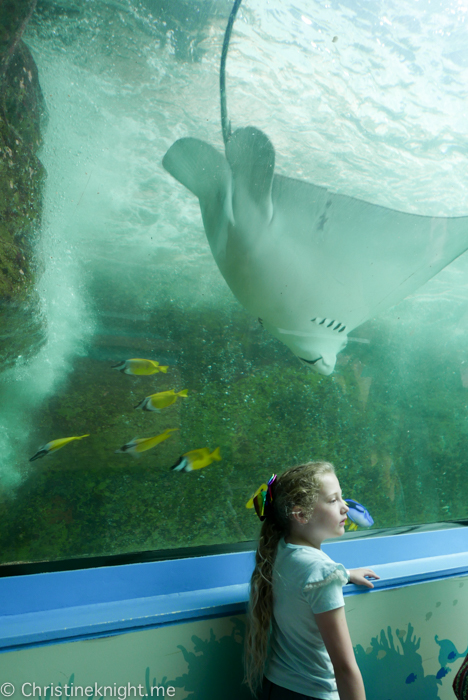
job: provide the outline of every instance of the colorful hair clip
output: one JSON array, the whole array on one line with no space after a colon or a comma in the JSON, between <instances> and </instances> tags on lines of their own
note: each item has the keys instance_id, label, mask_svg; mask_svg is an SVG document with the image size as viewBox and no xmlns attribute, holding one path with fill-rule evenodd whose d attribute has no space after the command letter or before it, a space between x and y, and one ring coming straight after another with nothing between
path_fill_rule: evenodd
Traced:
<instances>
[{"instance_id":1,"label":"colorful hair clip","mask_svg":"<svg viewBox=\"0 0 468 700\"><path fill-rule=\"evenodd\" d=\"M272 488L278 476L274 474L269 480L267 484L262 484L257 490L252 497L246 504L247 509L254 507L257 514L260 520L263 521L266 516L266 512L273 501L273 495Z\"/></svg>"},{"instance_id":2,"label":"colorful hair clip","mask_svg":"<svg viewBox=\"0 0 468 700\"><path fill-rule=\"evenodd\" d=\"M261 491L265 491L266 492L268 487L267 484L263 483L255 492L245 505L246 508L250 509L254 508L254 499L259 495Z\"/></svg>"}]
</instances>

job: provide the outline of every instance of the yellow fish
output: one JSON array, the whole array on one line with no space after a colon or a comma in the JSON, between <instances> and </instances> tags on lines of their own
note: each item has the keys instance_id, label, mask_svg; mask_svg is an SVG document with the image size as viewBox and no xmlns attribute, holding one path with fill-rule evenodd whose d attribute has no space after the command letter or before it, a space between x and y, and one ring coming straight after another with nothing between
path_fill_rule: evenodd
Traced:
<instances>
[{"instance_id":1,"label":"yellow fish","mask_svg":"<svg viewBox=\"0 0 468 700\"><path fill-rule=\"evenodd\" d=\"M36 453L29 461L33 461L42 457L43 457L52 452L54 452L60 449L70 442L76 440L80 440L84 438L90 436L87 433L86 435L57 439L49 442L40 448Z\"/></svg>"},{"instance_id":2,"label":"yellow fish","mask_svg":"<svg viewBox=\"0 0 468 700\"><path fill-rule=\"evenodd\" d=\"M219 446L210 454L209 448L203 448L190 451L182 456L171 468L172 470L186 472L203 468L211 464L214 460L221 461L221 456Z\"/></svg>"},{"instance_id":3,"label":"yellow fish","mask_svg":"<svg viewBox=\"0 0 468 700\"><path fill-rule=\"evenodd\" d=\"M177 397L187 397L188 393L188 389L186 389L176 393L172 390L156 393L145 398L134 408L146 411L154 411L159 412L161 409L171 405L177 401Z\"/></svg>"},{"instance_id":4,"label":"yellow fish","mask_svg":"<svg viewBox=\"0 0 468 700\"><path fill-rule=\"evenodd\" d=\"M112 367L126 374L132 375L143 376L151 375L158 372L166 373L169 366L160 366L157 361L137 358L127 360L123 361Z\"/></svg>"},{"instance_id":5,"label":"yellow fish","mask_svg":"<svg viewBox=\"0 0 468 700\"><path fill-rule=\"evenodd\" d=\"M266 492L268 488L267 484L262 484L255 492L245 505L245 507L249 509L254 508L254 500L257 495L262 491Z\"/></svg>"},{"instance_id":6,"label":"yellow fish","mask_svg":"<svg viewBox=\"0 0 468 700\"><path fill-rule=\"evenodd\" d=\"M162 434L148 438L140 438L142 439L135 438L128 443L124 445L119 449L114 452L117 453L130 453L135 456L154 447L171 436L171 433L179 429L166 429Z\"/></svg>"}]
</instances>

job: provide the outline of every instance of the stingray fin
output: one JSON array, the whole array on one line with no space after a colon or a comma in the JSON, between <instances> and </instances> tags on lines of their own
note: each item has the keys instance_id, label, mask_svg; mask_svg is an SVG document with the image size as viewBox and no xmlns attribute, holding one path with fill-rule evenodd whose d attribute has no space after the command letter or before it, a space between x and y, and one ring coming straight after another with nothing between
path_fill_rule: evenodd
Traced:
<instances>
[{"instance_id":1,"label":"stingray fin","mask_svg":"<svg viewBox=\"0 0 468 700\"><path fill-rule=\"evenodd\" d=\"M262 209L267 221L271 220L273 212L272 197L272 186L275 163L275 152L272 143L264 133L254 127L245 127L235 131L226 145L226 156L232 171L234 182L234 193L240 188L241 198L246 194L256 205Z\"/></svg>"},{"instance_id":2,"label":"stingray fin","mask_svg":"<svg viewBox=\"0 0 468 700\"><path fill-rule=\"evenodd\" d=\"M224 156L208 143L195 138L182 138L174 143L165 155L162 162L165 169L176 179L194 194L203 201L216 195L220 188L226 187L230 178L229 167Z\"/></svg>"},{"instance_id":3,"label":"stingray fin","mask_svg":"<svg viewBox=\"0 0 468 700\"><path fill-rule=\"evenodd\" d=\"M163 167L176 179L199 198L201 211L205 229L210 246L216 260L224 257L227 239L227 227L221 222L229 222L234 226L234 217L232 207L232 176L228 163L222 154L210 145L200 140L192 138L184 138L175 142L163 157Z\"/></svg>"}]
</instances>

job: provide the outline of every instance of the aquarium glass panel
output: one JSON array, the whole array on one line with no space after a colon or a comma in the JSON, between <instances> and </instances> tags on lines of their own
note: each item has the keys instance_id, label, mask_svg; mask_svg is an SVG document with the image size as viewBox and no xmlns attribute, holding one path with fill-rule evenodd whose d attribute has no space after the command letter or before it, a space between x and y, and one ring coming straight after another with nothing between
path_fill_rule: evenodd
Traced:
<instances>
[{"instance_id":1,"label":"aquarium glass panel","mask_svg":"<svg viewBox=\"0 0 468 700\"><path fill-rule=\"evenodd\" d=\"M465 484L468 431L468 58L467 6L462 2L343 0L316 1L210 0L19 0L1 11L0 228L0 561L4 564L244 543L255 539L260 528L250 498L273 474L306 460L325 459L335 463L345 497L361 503L371 519L357 519L344 537L467 519Z\"/></svg>"}]
</instances>

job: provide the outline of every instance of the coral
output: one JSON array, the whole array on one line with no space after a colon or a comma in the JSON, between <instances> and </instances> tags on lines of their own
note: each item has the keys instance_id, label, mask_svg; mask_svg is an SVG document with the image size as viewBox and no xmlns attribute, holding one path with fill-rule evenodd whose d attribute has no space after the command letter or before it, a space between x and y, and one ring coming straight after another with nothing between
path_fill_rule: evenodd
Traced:
<instances>
[{"instance_id":1,"label":"coral","mask_svg":"<svg viewBox=\"0 0 468 700\"><path fill-rule=\"evenodd\" d=\"M438 677L431 675L425 675L421 656L417 653L420 645L420 640L413 636L413 627L409 622L406 636L404 630L396 630L396 635L399 640L401 650L395 645L391 628L387 627L387 634L382 629L379 638L375 637L371 640L371 646L365 650L360 644L355 648L356 659L359 665L363 678L367 695L375 700L387 700L391 699L406 700L439 700L438 687L441 682Z\"/></svg>"},{"instance_id":2,"label":"coral","mask_svg":"<svg viewBox=\"0 0 468 700\"><path fill-rule=\"evenodd\" d=\"M233 628L231 634L224 636L217 640L215 635L211 629L209 640L204 640L194 635L192 639L194 651L188 651L183 645L178 645L188 665L187 673L171 681L170 685L181 688L189 692L188 699L193 700L204 700L208 698L223 698L227 700L248 700L252 697L248 689L243 683L242 645L245 632L245 624L239 619L233 619Z\"/></svg>"}]
</instances>

